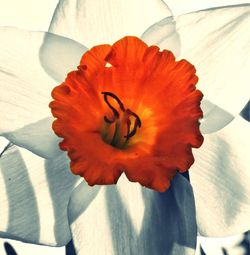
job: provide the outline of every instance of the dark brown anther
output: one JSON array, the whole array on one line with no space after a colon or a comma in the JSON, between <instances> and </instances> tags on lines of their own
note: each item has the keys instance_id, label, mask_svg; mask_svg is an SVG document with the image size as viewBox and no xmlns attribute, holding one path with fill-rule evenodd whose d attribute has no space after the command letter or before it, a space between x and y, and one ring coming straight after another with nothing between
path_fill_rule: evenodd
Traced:
<instances>
[{"instance_id":1,"label":"dark brown anther","mask_svg":"<svg viewBox=\"0 0 250 255\"><path fill-rule=\"evenodd\" d=\"M120 99L114 94L110 92L102 92L102 93L104 96L104 100L112 111L113 112L113 116L112 119L110 119L106 116L104 116L104 121L110 124L111 124L117 121L116 120L120 118L120 114L119 113L111 104L108 99L108 96L113 98L118 104L120 109L124 114L124 118L125 119L121 118L126 121L127 129L127 134L123 137L127 139L126 140L125 142L127 143L129 139L135 135L138 127L139 128L140 128L142 124L140 119L138 115L130 110L131 109L126 109ZM118 125L116 127L114 136L111 143L114 146L116 144L117 134L118 131L117 128L120 124L115 123ZM134 125L133 129L131 131L131 121L130 117L132 117L133 116L135 118Z\"/></svg>"},{"instance_id":2,"label":"dark brown anther","mask_svg":"<svg viewBox=\"0 0 250 255\"><path fill-rule=\"evenodd\" d=\"M121 110L124 111L125 111L125 109L122 103L118 97L114 94L110 92L102 92L102 93L104 96L104 100L110 108L112 111L114 115L113 116L112 120L108 119L107 116L104 116L104 120L108 123L110 124L115 122L119 117L119 112L112 106L108 100L108 96L109 96L116 100L119 105Z\"/></svg>"},{"instance_id":3,"label":"dark brown anther","mask_svg":"<svg viewBox=\"0 0 250 255\"><path fill-rule=\"evenodd\" d=\"M128 113L128 122L127 120L128 131L126 136L123 137L127 139L125 140L128 140L136 134L137 127L141 128L141 121L138 115L130 110L131 109L127 109L126 112L127 115ZM135 120L133 129L130 133L131 120L130 122L129 116L131 116L135 117Z\"/></svg>"}]
</instances>

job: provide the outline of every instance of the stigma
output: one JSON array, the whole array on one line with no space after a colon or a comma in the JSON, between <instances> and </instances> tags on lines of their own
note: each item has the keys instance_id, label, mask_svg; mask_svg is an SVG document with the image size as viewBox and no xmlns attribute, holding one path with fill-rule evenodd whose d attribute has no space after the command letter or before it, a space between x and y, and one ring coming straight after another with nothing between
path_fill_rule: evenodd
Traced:
<instances>
[{"instance_id":1,"label":"stigma","mask_svg":"<svg viewBox=\"0 0 250 255\"><path fill-rule=\"evenodd\" d=\"M105 102L111 111L113 116L108 117L104 114L104 129L102 135L103 140L107 143L114 147L121 149L125 149L127 148L132 137L136 135L138 128L141 128L142 124L139 116L134 112L128 108L126 108L120 99L114 93L108 92L100 92L103 94ZM109 99L112 99L116 106L111 103Z\"/></svg>"}]
</instances>

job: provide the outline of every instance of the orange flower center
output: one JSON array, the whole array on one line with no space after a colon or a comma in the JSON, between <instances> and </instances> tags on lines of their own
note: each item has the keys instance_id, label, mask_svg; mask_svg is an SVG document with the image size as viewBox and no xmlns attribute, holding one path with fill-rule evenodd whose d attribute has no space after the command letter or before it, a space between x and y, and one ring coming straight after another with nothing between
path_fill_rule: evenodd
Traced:
<instances>
[{"instance_id":1,"label":"orange flower center","mask_svg":"<svg viewBox=\"0 0 250 255\"><path fill-rule=\"evenodd\" d=\"M134 112L129 109L125 108L121 100L114 94L110 92L101 92L104 96L104 100L112 112L112 118L104 116L104 128L102 133L102 137L104 141L114 147L121 149L125 149L128 147L130 139L136 134L137 128L140 128L142 124L140 119L138 115ZM110 98L116 103L118 107L113 106L109 99Z\"/></svg>"}]
</instances>

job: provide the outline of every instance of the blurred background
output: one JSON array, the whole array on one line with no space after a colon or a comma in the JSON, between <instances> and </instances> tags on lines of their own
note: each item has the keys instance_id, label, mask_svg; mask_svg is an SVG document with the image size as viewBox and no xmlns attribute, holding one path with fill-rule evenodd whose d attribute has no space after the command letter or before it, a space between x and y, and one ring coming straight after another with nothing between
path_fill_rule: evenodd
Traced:
<instances>
[{"instance_id":1,"label":"blurred background","mask_svg":"<svg viewBox=\"0 0 250 255\"><path fill-rule=\"evenodd\" d=\"M58 0L46 0L42 1L36 0L0 0L0 26L14 26L25 29L37 31L45 31L48 29L49 23ZM244 233L244 234L226 238L205 238L199 237L198 240L196 255L250 255L250 233ZM22 243L22 242L4 239L0 239L0 255L50 255L75 255L72 243L71 241L67 247L56 248ZM222 0L213 1L215 0L192 1L178 0L165 0L173 10L175 14L179 14L213 6L219 6L225 4L233 4L249 2L250 1ZM241 114L248 120L250 119L250 110L249 103ZM4 148L8 145L8 141L1 137L0 138L0 155Z\"/></svg>"}]
</instances>

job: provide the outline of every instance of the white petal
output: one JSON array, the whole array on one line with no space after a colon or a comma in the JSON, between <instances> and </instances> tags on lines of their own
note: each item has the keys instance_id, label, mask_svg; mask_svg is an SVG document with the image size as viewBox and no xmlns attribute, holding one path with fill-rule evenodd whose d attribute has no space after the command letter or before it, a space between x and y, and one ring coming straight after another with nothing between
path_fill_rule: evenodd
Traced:
<instances>
[{"instance_id":1,"label":"white petal","mask_svg":"<svg viewBox=\"0 0 250 255\"><path fill-rule=\"evenodd\" d=\"M0 108L1 108L0 115L1 122L0 129L0 134L6 137L13 142L18 145L26 147L38 154L44 156L44 154L53 155L58 152L57 148L58 140L54 134L50 126L51 121L47 119L51 114L48 104L52 99L50 95L53 87L63 80L68 72L76 68L83 52L86 48L79 44L71 40L47 33L37 32L30 32L13 28L0 28ZM44 142L51 140L50 145ZM38 142L41 147L38 148Z\"/></svg>"},{"instance_id":2,"label":"white petal","mask_svg":"<svg viewBox=\"0 0 250 255\"><path fill-rule=\"evenodd\" d=\"M25 0L21 1L17 0L7 1L1 0L0 2L1 6L0 11L0 26L13 26L30 30L39 31L47 31L50 20L55 8L58 1L57 0L43 1Z\"/></svg>"},{"instance_id":3,"label":"white petal","mask_svg":"<svg viewBox=\"0 0 250 255\"><path fill-rule=\"evenodd\" d=\"M175 16L178 15L205 9L217 7L222 6L236 5L238 4L249 3L249 0L201 0L203 1L197 0L190 0L188 1L184 0L163 0L169 7Z\"/></svg>"},{"instance_id":4,"label":"white petal","mask_svg":"<svg viewBox=\"0 0 250 255\"><path fill-rule=\"evenodd\" d=\"M62 152L58 145L61 140L62 139L55 135L51 127L54 119L51 117L49 117L36 122L31 124L25 125L24 127L11 132L1 134L10 141L15 144L19 146L27 149L31 151L37 155L47 159L52 158L59 156Z\"/></svg>"},{"instance_id":5,"label":"white petal","mask_svg":"<svg viewBox=\"0 0 250 255\"><path fill-rule=\"evenodd\" d=\"M200 121L201 124L200 127L202 134L206 134L210 133L215 132L221 129L231 122L234 118L234 116L217 106L212 103L208 100L202 100L201 104L201 108L203 112L203 117Z\"/></svg>"},{"instance_id":6,"label":"white petal","mask_svg":"<svg viewBox=\"0 0 250 255\"><path fill-rule=\"evenodd\" d=\"M249 217L250 219L250 161L249 157L250 145L250 123L240 117L236 117L231 123L221 130L216 133L210 134L205 136L204 143L201 148L194 150L195 163L190 170L190 180L194 190L196 205L197 223L200 234L207 236L225 236L244 232L250 228Z\"/></svg>"},{"instance_id":7,"label":"white petal","mask_svg":"<svg viewBox=\"0 0 250 255\"><path fill-rule=\"evenodd\" d=\"M49 33L45 33L44 36L43 43L40 48L39 55L42 66L48 74L60 83L64 81L68 73L76 69L80 62L80 60L83 54L87 49L86 47L70 39L53 34Z\"/></svg>"},{"instance_id":8,"label":"white petal","mask_svg":"<svg viewBox=\"0 0 250 255\"><path fill-rule=\"evenodd\" d=\"M71 238L67 216L67 207L69 200L70 193L79 181L79 177L72 174L69 169L69 164L64 154L51 160L45 160L24 149L13 146L6 151L0 159L0 237L10 238L27 242L51 245L65 245Z\"/></svg>"},{"instance_id":9,"label":"white petal","mask_svg":"<svg viewBox=\"0 0 250 255\"><path fill-rule=\"evenodd\" d=\"M176 30L176 26L175 21L172 16L170 17L165 18L162 20L154 24L150 27L143 33L142 38L148 45L156 45L160 47L160 49L167 49L173 52L176 58L177 57L178 57L180 53L180 40L179 35Z\"/></svg>"},{"instance_id":10,"label":"white petal","mask_svg":"<svg viewBox=\"0 0 250 255\"><path fill-rule=\"evenodd\" d=\"M83 205L86 203L82 198L85 192L85 188L74 190L70 199L69 208L69 219L75 247L78 255L98 254L107 255L117 254L128 255L134 254L153 255L160 255L164 254L173 255L177 255L194 254L196 242L196 227L193 195L191 187L187 180L178 174L174 179L171 187L166 193L159 193L142 187L138 184L129 182L123 174L117 185L106 186L102 186L99 192L91 203L89 203L87 208Z\"/></svg>"},{"instance_id":11,"label":"white petal","mask_svg":"<svg viewBox=\"0 0 250 255\"><path fill-rule=\"evenodd\" d=\"M88 47L91 47L98 44L113 43L117 40L127 35L131 35L140 36L148 27L166 17L171 15L171 13L167 6L160 0L128 0L124 1L110 0L61 0L58 5L53 17L49 31L72 39L84 44Z\"/></svg>"},{"instance_id":12,"label":"white petal","mask_svg":"<svg viewBox=\"0 0 250 255\"><path fill-rule=\"evenodd\" d=\"M181 57L186 59L192 63L196 67L199 80L198 86L204 94L206 99L228 112L232 114L238 114L249 100L250 90L249 82L250 78L250 32L249 28L250 24L250 4L242 7L228 8L223 8L184 15L177 18L176 22L181 41Z\"/></svg>"}]
</instances>

